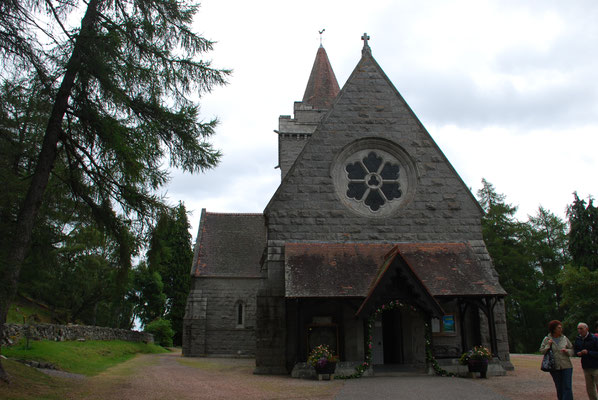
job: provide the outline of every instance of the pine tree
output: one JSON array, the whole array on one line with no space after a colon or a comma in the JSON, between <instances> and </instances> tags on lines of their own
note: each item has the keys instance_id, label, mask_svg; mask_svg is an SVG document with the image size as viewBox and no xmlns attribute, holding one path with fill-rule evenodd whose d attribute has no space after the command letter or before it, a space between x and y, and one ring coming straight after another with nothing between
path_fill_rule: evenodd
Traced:
<instances>
[{"instance_id":1,"label":"pine tree","mask_svg":"<svg viewBox=\"0 0 598 400\"><path fill-rule=\"evenodd\" d=\"M569 250L573 260L573 264L577 266L584 266L592 271L598 270L598 208L593 205L593 199L589 198L588 203L578 197L577 193L574 193L574 201L568 208L567 214L569 218L570 231L569 232Z\"/></svg>"},{"instance_id":2,"label":"pine tree","mask_svg":"<svg viewBox=\"0 0 598 400\"><path fill-rule=\"evenodd\" d=\"M559 282L563 288L563 305L565 309L565 318L566 326L572 329L581 321L585 321L592 327L598 320L598 311L595 306L598 302L598 292L596 288L598 284L598 208L593 205L593 199L589 198L587 203L578 197L577 193L574 193L574 201L568 208L567 213L569 220L569 250L571 254L571 264L567 265L559 276Z\"/></svg>"},{"instance_id":3,"label":"pine tree","mask_svg":"<svg viewBox=\"0 0 598 400\"><path fill-rule=\"evenodd\" d=\"M20 271L19 293L40 302L49 307L54 320L59 323L79 322L97 324L97 310L104 308L102 302L120 303L124 299L122 293L113 298L108 295L117 275L115 271L118 267L114 241L109 232L98 228L87 205L79 199L71 195L67 186L59 179L67 168L63 158L57 158L32 233L33 243ZM11 238L16 229L18 209L26 194L28 177L33 174L43 135L44 118L48 111L47 106L35 88L29 88L25 80L17 80L5 81L0 89L0 179L5 188L0 193L0 230L5 238ZM102 315L98 318L104 325L117 326L116 320L122 320L121 316L110 317ZM5 242L0 245L0 259L7 259L8 248Z\"/></svg>"},{"instance_id":4,"label":"pine tree","mask_svg":"<svg viewBox=\"0 0 598 400\"><path fill-rule=\"evenodd\" d=\"M538 299L539 279L538 272L534 269L530 255L525 246L525 237L529 235L529 228L526 224L518 222L514 217L517 208L505 202L506 197L502 194L497 193L493 185L485 180L482 180L483 187L478 191L479 202L486 213L482 219L482 230L485 243L499 276L499 281L508 294L505 302L509 332L509 341L511 352L526 352L533 351L537 345L535 338L537 330L544 327L543 315L537 312L538 305L542 302Z\"/></svg>"},{"instance_id":5,"label":"pine tree","mask_svg":"<svg viewBox=\"0 0 598 400\"><path fill-rule=\"evenodd\" d=\"M151 234L150 247L148 251L148 263L150 271L154 271L159 273L164 284L164 292L166 296L166 307L165 318L170 321L175 334L173 339L176 346L182 344L182 327L187 297L189 292L190 280L189 273L193 257L191 245L191 236L189 232L190 227L185 206L181 202L174 212L162 213L155 228Z\"/></svg>"},{"instance_id":6,"label":"pine tree","mask_svg":"<svg viewBox=\"0 0 598 400\"><path fill-rule=\"evenodd\" d=\"M14 71L27 78L29 89L35 88L40 102L49 104L32 174L27 177L27 190L15 213L14 230L9 233L0 270L0 333L5 321L9 305L16 292L21 267L26 256L51 175L68 188L71 196L87 206L94 220L115 239L118 267L115 295L125 298L132 257L138 245L136 239L165 205L155 191L167 182L168 175L161 165L166 157L172 165L193 173L216 166L220 155L208 142L217 121L200 122L196 97L224 82L228 71L213 69L208 62L198 59L200 55L212 49L212 43L194 33L190 26L197 7L184 1L106 0L72 1L50 0L9 0L0 2L0 52L3 84L7 73ZM74 16L83 14L79 28L68 25ZM0 362L0 379L8 379ZM64 169L55 169L59 159Z\"/></svg>"},{"instance_id":7,"label":"pine tree","mask_svg":"<svg viewBox=\"0 0 598 400\"><path fill-rule=\"evenodd\" d=\"M138 295L136 301L135 313L139 318L144 327L151 322L164 316L166 304L166 296L164 293L164 285L160 274L156 271L150 271L146 263L142 263L135 269L135 288Z\"/></svg>"},{"instance_id":8,"label":"pine tree","mask_svg":"<svg viewBox=\"0 0 598 400\"><path fill-rule=\"evenodd\" d=\"M533 263L541 278L540 293L544 302L545 314L555 316L561 314L562 288L558 281L558 277L570 260L568 248L567 224L561 218L540 206L536 215L529 217L530 234L527 238L525 245L532 256Z\"/></svg>"}]
</instances>

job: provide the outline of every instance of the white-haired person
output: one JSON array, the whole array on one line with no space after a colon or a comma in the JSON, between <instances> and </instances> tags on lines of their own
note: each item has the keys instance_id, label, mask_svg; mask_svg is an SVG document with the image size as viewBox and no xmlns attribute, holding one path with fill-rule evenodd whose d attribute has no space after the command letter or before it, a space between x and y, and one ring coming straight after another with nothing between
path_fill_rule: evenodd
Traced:
<instances>
[{"instance_id":1,"label":"white-haired person","mask_svg":"<svg viewBox=\"0 0 598 400\"><path fill-rule=\"evenodd\" d=\"M577 327L578 333L574 346L574 351L577 356L581 357L581 362L585 380L587 393L590 400L598 400L598 395L596 387L598 384L598 338L590 333L588 325L584 322L580 322Z\"/></svg>"}]
</instances>

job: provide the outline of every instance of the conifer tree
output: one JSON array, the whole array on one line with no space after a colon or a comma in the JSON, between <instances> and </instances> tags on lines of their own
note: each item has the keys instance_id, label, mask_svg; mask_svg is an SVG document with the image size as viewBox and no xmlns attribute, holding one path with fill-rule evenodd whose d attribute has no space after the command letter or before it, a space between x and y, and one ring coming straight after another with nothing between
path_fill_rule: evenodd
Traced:
<instances>
[{"instance_id":1,"label":"conifer tree","mask_svg":"<svg viewBox=\"0 0 598 400\"><path fill-rule=\"evenodd\" d=\"M544 301L545 314L555 316L561 314L562 288L558 281L558 276L570 261L568 247L567 224L561 218L540 206L535 216L529 216L529 223L530 233L526 239L525 245L532 257L532 262L540 277L540 293Z\"/></svg>"},{"instance_id":2,"label":"conifer tree","mask_svg":"<svg viewBox=\"0 0 598 400\"><path fill-rule=\"evenodd\" d=\"M592 271L598 270L598 208L593 205L593 199L590 197L587 203L578 197L577 193L574 193L574 201L568 208L567 214L569 218L570 231L569 232L569 248L572 258L573 264L577 266L584 266Z\"/></svg>"},{"instance_id":3,"label":"conifer tree","mask_svg":"<svg viewBox=\"0 0 598 400\"><path fill-rule=\"evenodd\" d=\"M163 291L164 287L161 276L157 271L150 271L146 263L140 263L134 271L135 289L138 294L136 300L135 313L144 327L151 322L164 316L166 304L166 296Z\"/></svg>"},{"instance_id":4,"label":"conifer tree","mask_svg":"<svg viewBox=\"0 0 598 400\"><path fill-rule=\"evenodd\" d=\"M136 239L165 205L156 191L168 181L168 174L162 167L165 157L171 165L193 173L216 166L220 155L208 142L217 121L199 121L198 96L225 82L227 71L212 68L208 62L198 58L212 48L212 42L194 33L191 24L198 7L185 1L105 0L74 1L52 0L9 0L0 2L0 78L3 84L14 71L27 78L29 88L36 88L40 102L49 104L32 174L26 177L26 194L13 213L7 213L14 228L3 245L8 256L0 261L0 333L5 321L10 302L16 293L20 270L27 253L48 184L52 175L67 188L70 195L87 206L94 220L114 238L119 269L116 294L125 294L132 257L138 245ZM69 23L76 15L83 15L80 25L70 27ZM0 379L8 379L0 362ZM64 169L56 170L57 159L63 163Z\"/></svg>"},{"instance_id":5,"label":"conifer tree","mask_svg":"<svg viewBox=\"0 0 598 400\"><path fill-rule=\"evenodd\" d=\"M166 305L165 318L170 321L175 334L173 339L176 346L182 344L182 327L187 297L189 292L190 278L189 273L193 257L191 245L190 225L187 216L186 208L180 202L178 207L172 212L161 214L156 226L151 233L150 247L148 251L148 260L149 270L159 273L164 284L164 292L166 296Z\"/></svg>"},{"instance_id":6,"label":"conifer tree","mask_svg":"<svg viewBox=\"0 0 598 400\"><path fill-rule=\"evenodd\" d=\"M536 312L538 304L537 294L539 286L539 279L538 272L534 269L530 255L525 248L524 239L528 232L528 225L518 222L515 218L516 207L505 202L506 197L502 194L497 193L492 184L483 179L483 186L478 192L478 197L480 204L486 213L482 219L482 229L484 241L498 273L500 283L508 294L505 300L510 348L512 352L529 352L536 346L535 339L535 331L544 327L543 316Z\"/></svg>"},{"instance_id":7,"label":"conifer tree","mask_svg":"<svg viewBox=\"0 0 598 400\"><path fill-rule=\"evenodd\" d=\"M598 260L598 208L593 205L593 199L589 198L588 202L579 198L574 192L574 201L568 208L567 213L569 220L569 250L571 254L571 263L567 265L559 276L559 282L563 288L563 305L565 309L565 316L566 327L573 329L579 321L584 321L592 327L598 320L598 310L596 306L598 302Z\"/></svg>"}]
</instances>

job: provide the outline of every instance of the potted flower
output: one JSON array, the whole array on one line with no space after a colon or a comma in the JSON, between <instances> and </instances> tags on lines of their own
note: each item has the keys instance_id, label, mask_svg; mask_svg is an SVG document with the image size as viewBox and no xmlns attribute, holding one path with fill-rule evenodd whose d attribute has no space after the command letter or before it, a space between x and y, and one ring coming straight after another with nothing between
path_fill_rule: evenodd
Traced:
<instances>
[{"instance_id":1,"label":"potted flower","mask_svg":"<svg viewBox=\"0 0 598 400\"><path fill-rule=\"evenodd\" d=\"M486 374L488 366L488 362L492 359L492 355L488 348L481 346L474 346L472 349L462 354L459 360L462 365L467 365L469 372L480 372L480 378L486 378Z\"/></svg>"},{"instance_id":2,"label":"potted flower","mask_svg":"<svg viewBox=\"0 0 598 400\"><path fill-rule=\"evenodd\" d=\"M307 363L315 368L317 374L334 374L335 368L338 361L338 357L332 353L328 346L321 344L312 349L307 359Z\"/></svg>"}]
</instances>

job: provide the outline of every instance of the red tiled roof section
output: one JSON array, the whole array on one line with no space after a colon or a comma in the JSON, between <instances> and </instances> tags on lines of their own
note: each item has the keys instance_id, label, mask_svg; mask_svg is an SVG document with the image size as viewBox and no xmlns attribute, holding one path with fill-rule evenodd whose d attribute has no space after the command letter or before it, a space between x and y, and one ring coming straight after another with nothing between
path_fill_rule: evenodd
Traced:
<instances>
[{"instance_id":1,"label":"red tiled roof section","mask_svg":"<svg viewBox=\"0 0 598 400\"><path fill-rule=\"evenodd\" d=\"M375 277L380 265L384 260L386 253L394 246L390 244L331 243L330 243L285 243L286 297L322 297L351 296L362 297L366 295L371 282Z\"/></svg>"},{"instance_id":2,"label":"red tiled roof section","mask_svg":"<svg viewBox=\"0 0 598 400\"><path fill-rule=\"evenodd\" d=\"M329 109L340 90L337 80L331 66L326 52L324 48L320 47L317 52L316 58L314 62L307 86L303 98L303 103L310 105L317 109Z\"/></svg>"},{"instance_id":3,"label":"red tiled roof section","mask_svg":"<svg viewBox=\"0 0 598 400\"><path fill-rule=\"evenodd\" d=\"M386 244L356 243L285 243L286 297L366 297L377 284L377 279L385 265L398 255L409 267L424 285L432 296L502 296L506 294L497 279L475 254L471 246L465 243L410 243Z\"/></svg>"},{"instance_id":4,"label":"red tiled roof section","mask_svg":"<svg viewBox=\"0 0 598 400\"><path fill-rule=\"evenodd\" d=\"M497 277L493 275L489 269L483 266L471 247L465 243L401 243L397 245L399 254L408 264L434 296L454 296L507 295L499 283Z\"/></svg>"}]
</instances>

